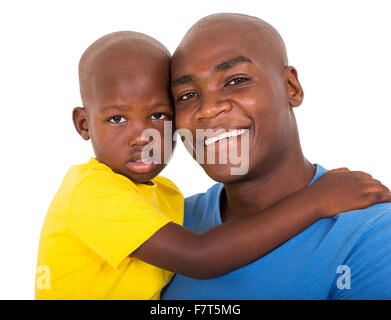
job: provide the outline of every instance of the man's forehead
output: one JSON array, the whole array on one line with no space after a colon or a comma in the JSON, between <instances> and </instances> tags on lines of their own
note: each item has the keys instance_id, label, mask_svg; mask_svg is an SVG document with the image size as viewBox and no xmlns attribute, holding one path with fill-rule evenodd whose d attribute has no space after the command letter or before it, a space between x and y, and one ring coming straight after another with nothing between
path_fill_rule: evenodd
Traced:
<instances>
[{"instance_id":1,"label":"man's forehead","mask_svg":"<svg viewBox=\"0 0 391 320\"><path fill-rule=\"evenodd\" d=\"M182 69L191 62L204 63L209 62L212 64L231 56L247 56L255 62L261 63L262 61L275 62L285 66L287 62L285 46L278 32L271 26L265 22L257 18L237 17L235 14L231 20L230 15L222 15L222 19L218 18L207 23L200 22L195 24L189 31L181 42L173 56L172 64L174 70L179 68Z\"/></svg>"},{"instance_id":2,"label":"man's forehead","mask_svg":"<svg viewBox=\"0 0 391 320\"><path fill-rule=\"evenodd\" d=\"M203 29L192 32L186 36L178 47L174 54L174 58L178 55L186 55L199 56L209 52L210 53L224 52L230 50L249 50L255 46L255 39L262 42L259 35L252 32L252 34L247 33L246 37L243 37L243 33L239 30L229 29L224 32L223 26L218 26L213 28L207 29L203 28Z\"/></svg>"},{"instance_id":3,"label":"man's forehead","mask_svg":"<svg viewBox=\"0 0 391 320\"><path fill-rule=\"evenodd\" d=\"M178 76L180 74L208 71L213 72L226 70L235 65L245 63L259 65L261 65L268 62L267 56L269 51L264 49L260 46L250 42L233 42L229 43L222 41L218 41L208 46L190 46L180 51L173 57L172 64L172 71L174 76Z\"/></svg>"}]
</instances>

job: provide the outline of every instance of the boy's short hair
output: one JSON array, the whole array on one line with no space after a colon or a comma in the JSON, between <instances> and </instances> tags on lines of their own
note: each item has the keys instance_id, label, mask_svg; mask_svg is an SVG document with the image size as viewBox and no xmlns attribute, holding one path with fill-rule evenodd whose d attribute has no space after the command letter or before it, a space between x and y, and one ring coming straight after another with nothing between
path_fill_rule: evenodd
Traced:
<instances>
[{"instance_id":1,"label":"boy's short hair","mask_svg":"<svg viewBox=\"0 0 391 320\"><path fill-rule=\"evenodd\" d=\"M103 58L114 58L120 51L128 53L126 54L144 55L153 59L165 57L170 60L171 55L167 48L157 40L145 34L131 31L120 31L105 35L94 42L84 51L79 62L79 81L81 98L84 108L88 105L87 101L91 94L90 85L92 77L97 67L97 62Z\"/></svg>"}]
</instances>

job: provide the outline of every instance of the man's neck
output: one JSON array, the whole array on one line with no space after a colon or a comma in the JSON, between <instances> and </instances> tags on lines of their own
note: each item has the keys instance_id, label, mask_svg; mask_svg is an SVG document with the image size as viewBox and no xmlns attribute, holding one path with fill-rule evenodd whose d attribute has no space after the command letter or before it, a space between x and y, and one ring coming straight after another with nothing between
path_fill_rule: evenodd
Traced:
<instances>
[{"instance_id":1,"label":"man's neck","mask_svg":"<svg viewBox=\"0 0 391 320\"><path fill-rule=\"evenodd\" d=\"M283 199L307 186L313 178L317 168L307 160L304 157L300 150L298 154L284 161L269 168L255 178L251 180L224 185L225 189L220 200L221 206L221 215L222 221L227 221L233 219L258 213L267 209Z\"/></svg>"}]
</instances>

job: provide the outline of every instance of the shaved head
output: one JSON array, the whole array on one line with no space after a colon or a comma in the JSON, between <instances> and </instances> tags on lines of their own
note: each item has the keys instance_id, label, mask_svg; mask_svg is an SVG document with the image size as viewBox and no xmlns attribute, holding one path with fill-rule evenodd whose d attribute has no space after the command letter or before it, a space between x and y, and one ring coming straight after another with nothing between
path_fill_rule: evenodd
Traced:
<instances>
[{"instance_id":1,"label":"shaved head","mask_svg":"<svg viewBox=\"0 0 391 320\"><path fill-rule=\"evenodd\" d=\"M81 58L79 64L79 72L80 90L83 106L87 108L90 103L90 100L94 95L99 87L96 82L98 78L107 77L111 75L118 77L123 73L131 74L134 69L142 67L148 68L152 60L154 65L161 63L167 64L170 58L170 53L161 43L153 38L141 33L126 31L122 31L106 35L97 40L86 49Z\"/></svg>"},{"instance_id":2,"label":"shaved head","mask_svg":"<svg viewBox=\"0 0 391 320\"><path fill-rule=\"evenodd\" d=\"M255 47L258 50L263 53L263 58L268 60L268 62L281 69L287 66L288 62L285 44L277 30L273 28L270 24L256 17L241 14L227 13L218 13L203 18L194 24L189 30L184 37L173 56L173 61L182 54L188 54L189 50L194 50L193 44L202 41L204 45L208 45L211 51L213 51L215 42L225 43L227 47L232 43L239 46L243 45ZM193 49L187 50L191 47Z\"/></svg>"},{"instance_id":3,"label":"shaved head","mask_svg":"<svg viewBox=\"0 0 391 320\"><path fill-rule=\"evenodd\" d=\"M175 106L177 127L188 129L196 134L198 128L206 130L218 128L233 129L248 129L249 152L247 158L248 172L239 178L231 174L231 165L202 163L205 172L213 179L226 184L250 181L278 169L287 161L295 158L301 152L296 121L293 109L303 102L303 91L298 79L296 69L288 64L285 45L279 33L269 24L258 18L240 14L221 13L208 16L195 23L186 34L174 54L171 63L171 89ZM192 148L196 148L195 142Z\"/></svg>"},{"instance_id":4,"label":"shaved head","mask_svg":"<svg viewBox=\"0 0 391 320\"><path fill-rule=\"evenodd\" d=\"M89 46L82 56L79 63L79 73L80 89L83 106L74 108L73 113L73 122L78 133L86 140L91 139L92 146L97 160L108 166L115 172L123 175L136 182L148 183L165 167L166 163L142 162L141 155L142 150L146 144L143 134L146 130L151 129L158 130L161 137L166 134L164 122L173 118L173 107L170 94L169 79L170 53L160 42L144 34L127 31L122 31L109 34L99 39ZM166 144L162 144L159 155L161 159L168 154L164 148Z\"/></svg>"}]
</instances>

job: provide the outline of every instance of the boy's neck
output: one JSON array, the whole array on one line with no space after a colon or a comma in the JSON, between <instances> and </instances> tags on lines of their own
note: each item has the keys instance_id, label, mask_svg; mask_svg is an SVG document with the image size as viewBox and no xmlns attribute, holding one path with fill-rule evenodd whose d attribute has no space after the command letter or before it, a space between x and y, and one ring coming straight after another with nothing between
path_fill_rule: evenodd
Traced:
<instances>
[{"instance_id":1,"label":"boy's neck","mask_svg":"<svg viewBox=\"0 0 391 320\"><path fill-rule=\"evenodd\" d=\"M150 185L148 186L152 186L155 184L151 181L146 181L148 182L141 182L141 184Z\"/></svg>"}]
</instances>

